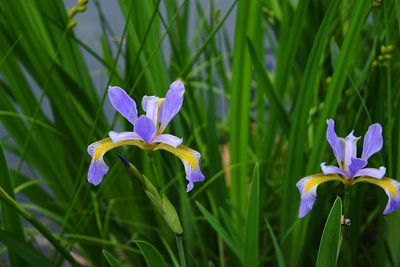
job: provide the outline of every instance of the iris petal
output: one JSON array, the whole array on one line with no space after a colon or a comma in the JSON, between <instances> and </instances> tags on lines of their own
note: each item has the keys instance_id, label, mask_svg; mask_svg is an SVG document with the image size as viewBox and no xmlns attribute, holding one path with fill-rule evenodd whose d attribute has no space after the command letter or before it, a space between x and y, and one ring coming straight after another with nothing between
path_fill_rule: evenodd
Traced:
<instances>
[{"instance_id":1,"label":"iris petal","mask_svg":"<svg viewBox=\"0 0 400 267\"><path fill-rule=\"evenodd\" d=\"M140 140L144 141L142 139L137 133L133 132L121 132L119 133L114 131L110 131L109 133L109 137L110 137L113 143L119 142L127 140Z\"/></svg>"},{"instance_id":2,"label":"iris petal","mask_svg":"<svg viewBox=\"0 0 400 267\"><path fill-rule=\"evenodd\" d=\"M355 174L367 165L367 161L361 159L355 158L351 158L351 164L349 166L349 177L351 178L355 176Z\"/></svg>"},{"instance_id":3,"label":"iris petal","mask_svg":"<svg viewBox=\"0 0 400 267\"><path fill-rule=\"evenodd\" d=\"M337 135L334 128L335 124L334 120L332 119L328 119L327 122L327 126L328 124L326 136L328 142L332 148L333 151L337 161L340 167L344 162L344 149L343 145Z\"/></svg>"},{"instance_id":4,"label":"iris petal","mask_svg":"<svg viewBox=\"0 0 400 267\"><path fill-rule=\"evenodd\" d=\"M101 182L103 178L107 173L109 169L109 168L105 163L102 156L96 160L92 160L91 164L90 164L87 178L89 183L90 183L96 186Z\"/></svg>"},{"instance_id":5,"label":"iris petal","mask_svg":"<svg viewBox=\"0 0 400 267\"><path fill-rule=\"evenodd\" d=\"M347 172L344 170L338 167L334 166L327 166L325 162L322 162L320 165L322 171L324 175L335 174L339 174L347 177L349 176Z\"/></svg>"},{"instance_id":6,"label":"iris petal","mask_svg":"<svg viewBox=\"0 0 400 267\"><path fill-rule=\"evenodd\" d=\"M182 105L183 101L183 97L185 89L183 84L181 81L177 80L170 85L170 88L167 93L164 101L161 107L160 112L159 122L161 123L161 131L163 131L171 120L179 111Z\"/></svg>"},{"instance_id":7,"label":"iris petal","mask_svg":"<svg viewBox=\"0 0 400 267\"><path fill-rule=\"evenodd\" d=\"M358 171L354 176L368 176L376 179L380 179L384 176L386 172L386 168L382 166L378 169L374 168L365 168Z\"/></svg>"},{"instance_id":8,"label":"iris petal","mask_svg":"<svg viewBox=\"0 0 400 267\"><path fill-rule=\"evenodd\" d=\"M346 167L349 167L351 164L352 158L356 158L357 146L357 142L360 137L355 137L353 134L353 130L349 135L344 138L345 139L341 138L340 139L343 144L344 152L344 162Z\"/></svg>"},{"instance_id":9,"label":"iris petal","mask_svg":"<svg viewBox=\"0 0 400 267\"><path fill-rule=\"evenodd\" d=\"M381 179L377 179L369 177L361 177L357 179L354 181L359 182L363 182L372 184L380 186L385 192L388 197L388 202L383 213L383 214L387 214L392 212L400 208L400 184L398 181L388 178L385 177Z\"/></svg>"},{"instance_id":10,"label":"iris petal","mask_svg":"<svg viewBox=\"0 0 400 267\"><path fill-rule=\"evenodd\" d=\"M298 181L296 185L301 195L301 199L298 217L303 218L312 208L316 200L317 194L317 188L320 184L328 181L332 181L336 180L341 181L341 178L337 175L332 175L317 174L305 177Z\"/></svg>"},{"instance_id":11,"label":"iris petal","mask_svg":"<svg viewBox=\"0 0 400 267\"><path fill-rule=\"evenodd\" d=\"M364 138L363 149L361 158L365 160L368 160L372 155L381 150L381 149L383 145L382 128L380 124L376 123L370 126L369 126L368 130Z\"/></svg>"},{"instance_id":12,"label":"iris petal","mask_svg":"<svg viewBox=\"0 0 400 267\"><path fill-rule=\"evenodd\" d=\"M196 151L185 146L181 145L175 148L163 143L159 143L153 150L159 150L159 149L167 151L171 153L180 158L184 165L185 170L186 174L186 178L189 182L187 186L187 192L193 189L193 183L203 181L205 178L201 170L199 165L199 161L201 156L199 152Z\"/></svg>"},{"instance_id":13,"label":"iris petal","mask_svg":"<svg viewBox=\"0 0 400 267\"><path fill-rule=\"evenodd\" d=\"M156 125L158 124L159 108L160 105L163 101L164 100L160 98L155 96L144 96L142 100L142 105L143 109L146 113L146 116L151 119L154 123Z\"/></svg>"},{"instance_id":14,"label":"iris petal","mask_svg":"<svg viewBox=\"0 0 400 267\"><path fill-rule=\"evenodd\" d=\"M149 118L143 115L136 120L134 127L134 131L147 143L151 143L151 139L152 139L156 131L156 126L154 122Z\"/></svg>"},{"instance_id":15,"label":"iris petal","mask_svg":"<svg viewBox=\"0 0 400 267\"><path fill-rule=\"evenodd\" d=\"M173 147L177 147L182 144L183 139L175 136L174 135L166 134L162 134L160 135L156 135L152 140L153 143L156 142L164 143Z\"/></svg>"},{"instance_id":16,"label":"iris petal","mask_svg":"<svg viewBox=\"0 0 400 267\"><path fill-rule=\"evenodd\" d=\"M108 90L108 96L111 103L115 110L116 110L123 116L133 125L138 116L137 115L137 109L135 101L122 89L120 87L114 86L110 86Z\"/></svg>"}]
</instances>

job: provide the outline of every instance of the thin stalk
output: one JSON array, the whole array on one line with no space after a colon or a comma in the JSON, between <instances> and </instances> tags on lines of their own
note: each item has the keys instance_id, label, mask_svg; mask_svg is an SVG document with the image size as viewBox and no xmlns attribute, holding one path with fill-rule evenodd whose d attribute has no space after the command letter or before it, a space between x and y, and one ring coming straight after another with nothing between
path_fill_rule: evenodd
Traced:
<instances>
[{"instance_id":1,"label":"thin stalk","mask_svg":"<svg viewBox=\"0 0 400 267\"><path fill-rule=\"evenodd\" d=\"M345 185L345 189L344 206L344 218L347 219L348 219L350 203L351 195L351 190L352 186L350 185Z\"/></svg>"},{"instance_id":2,"label":"thin stalk","mask_svg":"<svg viewBox=\"0 0 400 267\"><path fill-rule=\"evenodd\" d=\"M181 266L182 267L186 267L186 263L184 250L182 238L182 235L176 235L177 246L178 248L179 255Z\"/></svg>"}]
</instances>

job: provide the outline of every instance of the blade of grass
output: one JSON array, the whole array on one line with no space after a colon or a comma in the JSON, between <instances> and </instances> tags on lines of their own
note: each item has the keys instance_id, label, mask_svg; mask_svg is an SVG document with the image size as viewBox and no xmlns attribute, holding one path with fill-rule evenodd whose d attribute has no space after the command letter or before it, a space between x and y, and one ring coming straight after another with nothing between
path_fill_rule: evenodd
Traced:
<instances>
[{"instance_id":1,"label":"blade of grass","mask_svg":"<svg viewBox=\"0 0 400 267\"><path fill-rule=\"evenodd\" d=\"M163 257L160 253L154 246L149 243L145 241L139 240L134 240L133 242L138 246L142 254L145 258L148 267L166 267L167 265Z\"/></svg>"},{"instance_id":2,"label":"blade of grass","mask_svg":"<svg viewBox=\"0 0 400 267\"><path fill-rule=\"evenodd\" d=\"M271 226L270 225L267 218L265 216L265 221L270 235L272 240L275 251L276 256L278 264L279 267L286 267L285 261L280 247L276 237Z\"/></svg>"},{"instance_id":3,"label":"blade of grass","mask_svg":"<svg viewBox=\"0 0 400 267\"><path fill-rule=\"evenodd\" d=\"M337 266L338 252L339 254L341 239L340 241L341 229L341 225L342 205L341 198L337 197L328 216L322 235L320 245L318 252L316 267L333 267Z\"/></svg>"}]
</instances>

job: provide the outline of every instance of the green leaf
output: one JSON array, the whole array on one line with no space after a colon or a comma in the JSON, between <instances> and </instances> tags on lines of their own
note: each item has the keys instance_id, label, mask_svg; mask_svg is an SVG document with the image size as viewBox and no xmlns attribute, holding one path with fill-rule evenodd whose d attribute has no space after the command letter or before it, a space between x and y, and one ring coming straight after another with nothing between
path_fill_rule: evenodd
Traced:
<instances>
[{"instance_id":1,"label":"green leaf","mask_svg":"<svg viewBox=\"0 0 400 267\"><path fill-rule=\"evenodd\" d=\"M164 259L160 253L154 246L149 243L145 241L140 240L136 240L134 241L133 241L139 248L145 258L148 267L166 267L167 265Z\"/></svg>"},{"instance_id":2,"label":"green leaf","mask_svg":"<svg viewBox=\"0 0 400 267\"><path fill-rule=\"evenodd\" d=\"M32 247L23 242L9 234L6 231L0 230L0 240L11 250L21 258L26 259L25 265L19 265L22 266L34 266L53 267L57 266L57 265L48 260L48 259L37 251ZM11 266L17 266L11 262Z\"/></svg>"},{"instance_id":3,"label":"green leaf","mask_svg":"<svg viewBox=\"0 0 400 267\"><path fill-rule=\"evenodd\" d=\"M259 178L259 169L257 164L256 164L253 171L251 191L249 197L247 208L246 224L245 231L244 261L248 267L254 267L258 266L258 261L259 235L259 201L260 197Z\"/></svg>"},{"instance_id":4,"label":"green leaf","mask_svg":"<svg viewBox=\"0 0 400 267\"><path fill-rule=\"evenodd\" d=\"M107 261L111 266L112 267L122 267L124 266L123 263L122 263L110 253L107 250L103 249L102 252Z\"/></svg>"},{"instance_id":5,"label":"green leaf","mask_svg":"<svg viewBox=\"0 0 400 267\"><path fill-rule=\"evenodd\" d=\"M342 203L340 197L337 197L328 216L323 232L318 253L316 267L334 267L337 265L338 251L340 247L341 223L342 207Z\"/></svg>"},{"instance_id":6,"label":"green leaf","mask_svg":"<svg viewBox=\"0 0 400 267\"><path fill-rule=\"evenodd\" d=\"M265 216L265 221L269 232L272 240L275 251L276 257L277 257L278 265L280 267L284 267L286 266L284 258L278 242L272 228L269 223L267 218Z\"/></svg>"}]
</instances>

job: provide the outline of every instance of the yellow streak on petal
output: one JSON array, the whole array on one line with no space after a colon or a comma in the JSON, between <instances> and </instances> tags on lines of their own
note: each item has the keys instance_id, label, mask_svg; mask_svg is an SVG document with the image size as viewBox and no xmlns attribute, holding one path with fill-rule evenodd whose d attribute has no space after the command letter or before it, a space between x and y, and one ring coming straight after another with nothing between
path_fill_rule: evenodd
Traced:
<instances>
[{"instance_id":1,"label":"yellow streak on petal","mask_svg":"<svg viewBox=\"0 0 400 267\"><path fill-rule=\"evenodd\" d=\"M137 146L144 150L146 144L142 141L138 140L126 140L114 143L112 142L110 138L106 138L96 142L97 146L93 154L93 160L96 160L103 155L108 151L114 148L126 145L132 145Z\"/></svg>"},{"instance_id":2,"label":"yellow streak on petal","mask_svg":"<svg viewBox=\"0 0 400 267\"><path fill-rule=\"evenodd\" d=\"M309 180L304 187L304 193L308 192L310 190L315 186L317 186L322 183L329 181L335 181L333 180L341 181L343 182L341 178L337 175L328 175L319 174L311 176Z\"/></svg>"},{"instance_id":3,"label":"yellow streak on petal","mask_svg":"<svg viewBox=\"0 0 400 267\"><path fill-rule=\"evenodd\" d=\"M173 154L178 157L183 161L187 162L191 168L195 169L199 168L198 167L195 155L196 151L189 148L185 146L181 145L175 148L171 146L167 145L163 143L158 143L154 148L154 150L159 150L159 149L167 151Z\"/></svg>"},{"instance_id":4,"label":"yellow streak on petal","mask_svg":"<svg viewBox=\"0 0 400 267\"><path fill-rule=\"evenodd\" d=\"M399 191L398 193L397 189L391 182L392 179L384 177L385 178L379 179L367 177L361 177L356 180L358 182L364 182L374 184L379 186L384 189L388 190L391 195L395 198L397 198Z\"/></svg>"}]
</instances>

